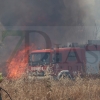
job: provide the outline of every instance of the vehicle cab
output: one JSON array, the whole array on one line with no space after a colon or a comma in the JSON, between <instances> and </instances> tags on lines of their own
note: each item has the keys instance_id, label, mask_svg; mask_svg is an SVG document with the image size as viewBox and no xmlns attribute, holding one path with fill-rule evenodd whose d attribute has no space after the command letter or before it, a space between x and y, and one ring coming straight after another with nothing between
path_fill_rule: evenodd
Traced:
<instances>
[{"instance_id":1,"label":"vehicle cab","mask_svg":"<svg viewBox=\"0 0 100 100\"><path fill-rule=\"evenodd\" d=\"M30 53L29 58L29 71L33 72L33 73L41 76L42 75L43 77L47 68L48 65L49 67L52 61L52 58L51 60L52 57L51 58L52 54L53 50L49 49L43 49L41 50L35 50Z\"/></svg>"}]
</instances>

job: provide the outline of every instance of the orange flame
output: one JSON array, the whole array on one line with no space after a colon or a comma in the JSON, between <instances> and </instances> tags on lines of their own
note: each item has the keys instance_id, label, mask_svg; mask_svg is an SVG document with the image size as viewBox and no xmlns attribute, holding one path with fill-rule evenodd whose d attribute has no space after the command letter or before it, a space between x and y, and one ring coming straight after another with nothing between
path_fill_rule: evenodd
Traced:
<instances>
[{"instance_id":1,"label":"orange flame","mask_svg":"<svg viewBox=\"0 0 100 100\"><path fill-rule=\"evenodd\" d=\"M27 52L33 48L30 46L31 47L27 46L26 48L19 51L17 53L13 58L7 67L8 69L8 76L7 74L8 78L20 78L23 74L25 71L27 67L28 61L29 52Z\"/></svg>"}]
</instances>

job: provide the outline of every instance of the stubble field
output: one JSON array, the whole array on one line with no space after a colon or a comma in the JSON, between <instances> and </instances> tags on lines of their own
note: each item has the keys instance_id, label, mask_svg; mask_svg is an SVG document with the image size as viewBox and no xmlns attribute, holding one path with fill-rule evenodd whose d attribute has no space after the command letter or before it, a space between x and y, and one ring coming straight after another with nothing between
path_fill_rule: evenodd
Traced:
<instances>
[{"instance_id":1,"label":"stubble field","mask_svg":"<svg viewBox=\"0 0 100 100\"><path fill-rule=\"evenodd\" d=\"M62 79L58 81L51 80L49 79L45 79L39 80L35 78L36 79L30 80L25 76L21 78L16 80L9 80L5 78L1 84L0 85L1 87L7 91L10 95L12 99L13 100L100 100L100 79L98 78L95 79L91 78L75 78L77 79L73 81L68 79ZM7 94L3 91L1 92L2 96L2 99L5 100L10 100Z\"/></svg>"}]
</instances>

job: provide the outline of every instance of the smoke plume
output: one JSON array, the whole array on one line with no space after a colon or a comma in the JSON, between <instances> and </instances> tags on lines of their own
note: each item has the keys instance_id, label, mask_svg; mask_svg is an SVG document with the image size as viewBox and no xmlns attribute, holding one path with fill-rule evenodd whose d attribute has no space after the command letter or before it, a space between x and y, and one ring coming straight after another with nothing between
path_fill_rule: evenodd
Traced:
<instances>
[{"instance_id":1,"label":"smoke plume","mask_svg":"<svg viewBox=\"0 0 100 100\"><path fill-rule=\"evenodd\" d=\"M78 0L11 0L7 1L1 0L0 3L0 19L3 24L7 26L13 26L18 25L23 26L21 25L28 26L26 25L32 26L30 25L39 26L53 26L51 25L60 26L74 26L87 24L88 25L93 25L94 19L93 21L93 16L91 16L92 7L94 2L93 0L86 0L82 1Z\"/></svg>"},{"instance_id":2,"label":"smoke plume","mask_svg":"<svg viewBox=\"0 0 100 100\"><path fill-rule=\"evenodd\" d=\"M95 25L95 1L93 0L11 0L7 1L1 0L0 3L0 20L3 24L5 26L40 26L43 28L36 28L38 29L47 33L49 33L48 34L53 42L55 42L56 40L57 44L60 40L61 44L65 44L68 42L78 42L82 43L88 40L89 39L94 39L95 31L95 27L89 27ZM44 27L42 26L50 26L49 30ZM36 39L36 35L32 35L32 40L35 36ZM37 42L42 42L38 35L39 41ZM59 27L56 27L57 26Z\"/></svg>"}]
</instances>

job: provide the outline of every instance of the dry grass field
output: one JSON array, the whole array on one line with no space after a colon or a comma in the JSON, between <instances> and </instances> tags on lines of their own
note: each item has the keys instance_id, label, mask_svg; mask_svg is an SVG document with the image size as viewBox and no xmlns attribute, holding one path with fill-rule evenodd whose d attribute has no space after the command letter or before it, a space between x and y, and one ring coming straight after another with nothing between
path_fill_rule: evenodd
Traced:
<instances>
[{"instance_id":1,"label":"dry grass field","mask_svg":"<svg viewBox=\"0 0 100 100\"><path fill-rule=\"evenodd\" d=\"M62 79L58 81L56 81L48 79L44 79L40 80L36 79L31 80L24 76L24 77L21 78L16 80L9 80L5 78L1 84L0 85L3 89L7 90L10 95L12 99L13 100L100 100L100 80L99 78L95 79L90 78L83 78L83 79L78 77L76 80L72 81L73 80L64 79L64 80ZM6 93L5 94L2 90L2 96L3 100L10 100Z\"/></svg>"}]
</instances>

